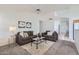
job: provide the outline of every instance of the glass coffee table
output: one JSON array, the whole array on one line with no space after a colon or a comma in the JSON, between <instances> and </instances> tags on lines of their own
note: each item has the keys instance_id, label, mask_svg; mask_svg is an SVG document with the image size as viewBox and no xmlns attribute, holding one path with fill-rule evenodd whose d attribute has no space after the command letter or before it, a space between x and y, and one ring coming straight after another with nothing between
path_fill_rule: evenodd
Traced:
<instances>
[{"instance_id":1,"label":"glass coffee table","mask_svg":"<svg viewBox=\"0 0 79 59\"><path fill-rule=\"evenodd\" d=\"M36 45L36 49L38 49L38 45L46 40L42 40L45 38L43 37L37 37L32 39L35 41L31 43L31 47L32 45L32 43Z\"/></svg>"}]
</instances>

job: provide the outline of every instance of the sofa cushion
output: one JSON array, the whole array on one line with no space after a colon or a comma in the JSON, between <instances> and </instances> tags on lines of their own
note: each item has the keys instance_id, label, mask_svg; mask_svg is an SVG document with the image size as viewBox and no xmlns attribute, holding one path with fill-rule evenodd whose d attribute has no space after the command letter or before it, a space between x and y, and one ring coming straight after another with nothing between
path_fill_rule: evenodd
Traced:
<instances>
[{"instance_id":1,"label":"sofa cushion","mask_svg":"<svg viewBox=\"0 0 79 59\"><path fill-rule=\"evenodd\" d=\"M47 35L52 35L53 32L48 32Z\"/></svg>"},{"instance_id":2,"label":"sofa cushion","mask_svg":"<svg viewBox=\"0 0 79 59\"><path fill-rule=\"evenodd\" d=\"M24 36L23 32L20 32L20 34L23 38Z\"/></svg>"},{"instance_id":3,"label":"sofa cushion","mask_svg":"<svg viewBox=\"0 0 79 59\"><path fill-rule=\"evenodd\" d=\"M23 33L24 35L24 37L29 37L28 33Z\"/></svg>"}]
</instances>

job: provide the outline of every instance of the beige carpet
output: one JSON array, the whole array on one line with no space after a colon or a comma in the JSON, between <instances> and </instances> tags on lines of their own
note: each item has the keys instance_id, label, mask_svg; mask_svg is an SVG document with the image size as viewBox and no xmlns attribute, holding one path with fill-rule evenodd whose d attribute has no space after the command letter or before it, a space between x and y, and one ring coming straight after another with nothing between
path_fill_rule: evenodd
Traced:
<instances>
[{"instance_id":1,"label":"beige carpet","mask_svg":"<svg viewBox=\"0 0 79 59\"><path fill-rule=\"evenodd\" d=\"M38 49L36 49L36 45L33 43L31 47L31 43L21 46L23 48L33 55L43 55L55 42L49 41L45 42L43 42L38 45Z\"/></svg>"}]
</instances>

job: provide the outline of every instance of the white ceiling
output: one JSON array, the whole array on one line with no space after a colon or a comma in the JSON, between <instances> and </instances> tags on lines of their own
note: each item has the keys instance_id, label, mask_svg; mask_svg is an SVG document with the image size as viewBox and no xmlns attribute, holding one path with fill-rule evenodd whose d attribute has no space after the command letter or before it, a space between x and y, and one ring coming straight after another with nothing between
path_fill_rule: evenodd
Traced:
<instances>
[{"instance_id":1,"label":"white ceiling","mask_svg":"<svg viewBox=\"0 0 79 59\"><path fill-rule=\"evenodd\" d=\"M41 10L41 12L47 12L54 11L65 10L69 8L69 5L59 5L47 4L48 5L44 4L35 4L37 5L33 4L27 5L28 4L24 5L20 5L16 4L18 5L0 5L0 10L14 10L24 12L32 12L36 10L38 8L42 9Z\"/></svg>"},{"instance_id":2,"label":"white ceiling","mask_svg":"<svg viewBox=\"0 0 79 59\"><path fill-rule=\"evenodd\" d=\"M64 9L66 11L70 11L68 12L76 10L78 11L79 9L79 5L74 5L60 4L17 4L11 5L13 4L7 4L9 5L3 4L5 5L0 5L0 11L10 11L23 12L35 12L35 11L38 7L41 11L41 13L48 13L56 11L62 11L63 13Z\"/></svg>"}]
</instances>

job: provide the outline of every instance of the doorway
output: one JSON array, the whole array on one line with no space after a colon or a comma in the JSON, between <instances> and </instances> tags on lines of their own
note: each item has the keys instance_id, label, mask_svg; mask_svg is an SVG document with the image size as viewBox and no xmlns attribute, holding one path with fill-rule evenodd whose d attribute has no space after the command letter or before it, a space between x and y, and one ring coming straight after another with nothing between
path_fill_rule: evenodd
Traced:
<instances>
[{"instance_id":1,"label":"doorway","mask_svg":"<svg viewBox=\"0 0 79 59\"><path fill-rule=\"evenodd\" d=\"M59 26L59 33L64 36L67 37L69 37L69 19L67 18L61 18Z\"/></svg>"}]
</instances>

